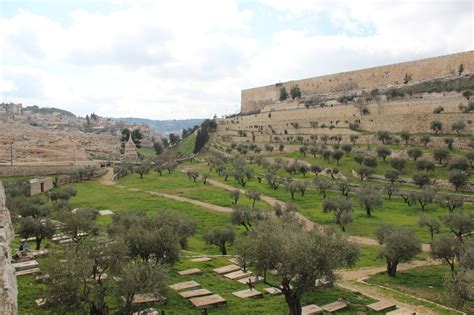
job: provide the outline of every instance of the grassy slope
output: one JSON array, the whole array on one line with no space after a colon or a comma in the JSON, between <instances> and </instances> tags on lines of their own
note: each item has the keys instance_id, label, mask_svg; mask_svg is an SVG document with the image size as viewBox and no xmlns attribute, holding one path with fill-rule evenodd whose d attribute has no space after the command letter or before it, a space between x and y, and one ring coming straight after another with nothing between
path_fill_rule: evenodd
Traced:
<instances>
[{"instance_id":1,"label":"grassy slope","mask_svg":"<svg viewBox=\"0 0 474 315\"><path fill-rule=\"evenodd\" d=\"M412 295L419 297L441 304L445 303L444 296L443 278L450 273L450 268L446 265L423 267L405 271L398 272L395 278L388 277L386 274L378 274L369 278L368 282L392 288L403 292ZM467 304L464 310L468 313L474 312L474 301Z\"/></svg>"},{"instance_id":2,"label":"grassy slope","mask_svg":"<svg viewBox=\"0 0 474 315\"><path fill-rule=\"evenodd\" d=\"M72 198L71 201L74 207L94 207L98 209L111 209L116 212L125 211L144 210L151 216L161 209L167 209L185 214L198 222L198 229L196 235L189 240L189 251L210 254L218 254L217 247L205 244L202 240L202 235L208 230L216 226L221 226L229 223L229 215L220 213L212 212L202 208L185 203L176 202L143 193L126 191L112 186L104 186L91 181L72 185L78 192L77 196ZM173 283L190 279L194 279L200 283L206 288L225 297L229 303L228 307L214 310L209 313L222 314L286 314L286 305L282 297L268 297L258 300L242 300L233 296L231 292L245 289L245 286L235 281L226 280L211 273L211 269L229 263L223 259L218 259L210 263L199 264L191 262L184 258L177 265L171 268L169 283ZM353 314L358 310L363 310L365 305L370 303L370 299L337 289L307 293L302 301L304 305L314 303L321 305L335 300L340 297L345 297L355 304L350 311L342 314ZM42 285L35 283L33 275L19 278L19 305L21 314L36 314L41 313L34 304L34 300L42 297ZM169 314L195 314L196 312L186 301L173 292L168 292L169 303L164 309L169 311ZM357 267L380 265L384 263L376 258L376 249L368 247L364 247L361 261ZM192 277L184 277L177 275L177 271L187 269L193 267L200 267L206 274L202 276ZM99 217L98 222L104 234L106 227L111 221L111 217ZM175 171L166 181L171 183L171 177L175 177L176 182L182 180ZM133 183L133 175L126 178ZM257 289L263 289L264 285L258 285ZM47 241L48 246L57 246ZM229 251L233 254L233 249L231 245ZM111 304L113 309L115 300ZM195 184L189 181L190 186ZM237 230L242 234L242 229ZM38 260L41 266L41 259Z\"/></svg>"},{"instance_id":3,"label":"grassy slope","mask_svg":"<svg viewBox=\"0 0 474 315\"><path fill-rule=\"evenodd\" d=\"M382 207L373 211L372 217L367 217L365 211L360 205L355 197L352 193L354 209L354 222L347 227L346 229L349 234L373 237L373 231L383 223L409 227L416 230L419 237L425 242L429 242L429 235L426 230L418 228L418 219L421 213L417 205L410 207L405 204L401 198L397 197L389 201L384 197L384 202ZM322 210L323 197L319 193L312 189L308 189L304 197L297 193L294 201L292 201L289 193L282 187L275 191L270 188L262 181L260 185L257 180L253 179L246 184L246 189L258 190L265 194L276 198L282 201L290 201L295 202L299 207L301 212L310 219L316 222L324 224L333 224L333 215L330 213L323 213ZM436 204L430 204L426 209L427 214L441 218L447 214L447 210L441 208ZM225 183L238 188L242 187L231 177ZM474 203L466 203L464 207L465 211L474 211ZM223 178L213 172L211 178L224 182ZM338 196L339 192L329 192L327 196ZM441 232L446 232L445 227ZM308 174L307 178L311 178Z\"/></svg>"},{"instance_id":4,"label":"grassy slope","mask_svg":"<svg viewBox=\"0 0 474 315\"><path fill-rule=\"evenodd\" d=\"M196 139L196 134L193 133L184 139L177 145L166 150L163 154L167 156L191 156L193 153L195 143Z\"/></svg>"}]
</instances>

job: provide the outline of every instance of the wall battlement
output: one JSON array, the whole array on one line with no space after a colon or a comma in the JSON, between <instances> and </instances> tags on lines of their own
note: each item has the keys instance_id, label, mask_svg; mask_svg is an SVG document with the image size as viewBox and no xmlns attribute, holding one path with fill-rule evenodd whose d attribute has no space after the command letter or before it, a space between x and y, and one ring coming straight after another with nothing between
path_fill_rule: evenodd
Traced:
<instances>
[{"instance_id":1,"label":"wall battlement","mask_svg":"<svg viewBox=\"0 0 474 315\"><path fill-rule=\"evenodd\" d=\"M322 94L339 93L347 91L365 90L375 88L398 86L403 85L405 75L408 74L412 76L411 84L437 79L450 78L458 77L458 69L460 64L464 64L464 74L474 74L474 51L467 51L458 53L406 62L332 74L299 80L290 81L282 83L247 89L241 91L241 111L245 113L259 110L266 106L279 100L280 88L285 87L288 92L296 85L300 87L303 96L307 95Z\"/></svg>"}]
</instances>

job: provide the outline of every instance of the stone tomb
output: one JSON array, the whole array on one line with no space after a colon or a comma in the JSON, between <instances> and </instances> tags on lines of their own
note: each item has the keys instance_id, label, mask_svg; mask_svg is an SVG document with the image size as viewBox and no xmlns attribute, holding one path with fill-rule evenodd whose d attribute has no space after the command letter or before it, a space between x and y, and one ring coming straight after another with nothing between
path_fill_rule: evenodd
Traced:
<instances>
[{"instance_id":1,"label":"stone tomb","mask_svg":"<svg viewBox=\"0 0 474 315\"><path fill-rule=\"evenodd\" d=\"M212 259L208 257L198 257L200 258L196 258L189 260L192 262L204 262L211 261Z\"/></svg>"},{"instance_id":2,"label":"stone tomb","mask_svg":"<svg viewBox=\"0 0 474 315\"><path fill-rule=\"evenodd\" d=\"M15 272L15 274L17 277L20 276L29 275L37 273L39 273L42 271L38 268L31 268L33 269L28 269Z\"/></svg>"},{"instance_id":3,"label":"stone tomb","mask_svg":"<svg viewBox=\"0 0 474 315\"><path fill-rule=\"evenodd\" d=\"M114 215L114 212L110 210L100 210L99 213L100 216L107 216Z\"/></svg>"},{"instance_id":4,"label":"stone tomb","mask_svg":"<svg viewBox=\"0 0 474 315\"><path fill-rule=\"evenodd\" d=\"M322 308L314 304L310 304L312 305L309 305L302 307L302 315L310 315L323 314L323 312L324 312Z\"/></svg>"},{"instance_id":5,"label":"stone tomb","mask_svg":"<svg viewBox=\"0 0 474 315\"><path fill-rule=\"evenodd\" d=\"M241 270L239 270L237 271L225 274L224 273L224 277L225 277L231 280L238 280L244 278L248 278L254 274L251 272L245 272Z\"/></svg>"},{"instance_id":6,"label":"stone tomb","mask_svg":"<svg viewBox=\"0 0 474 315\"><path fill-rule=\"evenodd\" d=\"M184 298L187 299L203 296L210 295L213 293L206 289L195 289L197 290L193 290L181 292L180 291L179 295Z\"/></svg>"},{"instance_id":7,"label":"stone tomb","mask_svg":"<svg viewBox=\"0 0 474 315\"><path fill-rule=\"evenodd\" d=\"M348 308L349 304L346 302L341 300L339 301L338 301L322 306L322 309L327 312L331 313L343 310L347 308Z\"/></svg>"},{"instance_id":8,"label":"stone tomb","mask_svg":"<svg viewBox=\"0 0 474 315\"><path fill-rule=\"evenodd\" d=\"M395 304L387 301L380 301L367 305L367 307L369 310L377 312L388 311L395 308L396 306Z\"/></svg>"},{"instance_id":9,"label":"stone tomb","mask_svg":"<svg viewBox=\"0 0 474 315\"><path fill-rule=\"evenodd\" d=\"M264 291L268 294L273 295L271 296L278 295L282 294L282 291L280 289L272 287L268 287L270 288L265 288Z\"/></svg>"},{"instance_id":10,"label":"stone tomb","mask_svg":"<svg viewBox=\"0 0 474 315\"><path fill-rule=\"evenodd\" d=\"M17 271L27 270L37 268L38 266L38 262L35 260L29 260L31 261L26 261L22 262L14 263L12 265L15 269Z\"/></svg>"},{"instance_id":11,"label":"stone tomb","mask_svg":"<svg viewBox=\"0 0 474 315\"><path fill-rule=\"evenodd\" d=\"M248 277L237 280L238 282L243 284L247 284L249 280L250 279L252 283L255 283L264 280L262 279L264 278L259 276L258 278L255 276L252 276Z\"/></svg>"},{"instance_id":12,"label":"stone tomb","mask_svg":"<svg viewBox=\"0 0 474 315\"><path fill-rule=\"evenodd\" d=\"M185 281L187 282L182 282L174 284L169 286L170 288L176 291L189 290L201 288L201 285L198 283L194 281Z\"/></svg>"},{"instance_id":13,"label":"stone tomb","mask_svg":"<svg viewBox=\"0 0 474 315\"><path fill-rule=\"evenodd\" d=\"M386 313L386 315L416 315L417 313L413 311L406 309L398 309Z\"/></svg>"},{"instance_id":14,"label":"stone tomb","mask_svg":"<svg viewBox=\"0 0 474 315\"><path fill-rule=\"evenodd\" d=\"M161 305L162 305L166 304L167 298L161 295L152 293L145 293L143 294L135 294L132 303L133 304L155 303Z\"/></svg>"},{"instance_id":15,"label":"stone tomb","mask_svg":"<svg viewBox=\"0 0 474 315\"><path fill-rule=\"evenodd\" d=\"M263 297L263 293L257 290L253 289L254 290L247 289L246 290L238 291L231 293L234 295L240 298L246 299L247 298L259 298Z\"/></svg>"},{"instance_id":16,"label":"stone tomb","mask_svg":"<svg viewBox=\"0 0 474 315\"><path fill-rule=\"evenodd\" d=\"M219 295L216 294L212 295L204 296L200 297L192 298L190 300L191 304L197 308L208 308L215 307L228 304L227 303L227 301Z\"/></svg>"},{"instance_id":17,"label":"stone tomb","mask_svg":"<svg viewBox=\"0 0 474 315\"><path fill-rule=\"evenodd\" d=\"M194 269L189 269L178 272L178 274L183 276L192 275L201 275L203 273L200 269L196 268L192 268Z\"/></svg>"},{"instance_id":18,"label":"stone tomb","mask_svg":"<svg viewBox=\"0 0 474 315\"><path fill-rule=\"evenodd\" d=\"M240 267L234 264L230 264L232 265L228 265L221 267L213 269L214 272L220 275L222 275L228 273L234 272L240 270Z\"/></svg>"}]
</instances>

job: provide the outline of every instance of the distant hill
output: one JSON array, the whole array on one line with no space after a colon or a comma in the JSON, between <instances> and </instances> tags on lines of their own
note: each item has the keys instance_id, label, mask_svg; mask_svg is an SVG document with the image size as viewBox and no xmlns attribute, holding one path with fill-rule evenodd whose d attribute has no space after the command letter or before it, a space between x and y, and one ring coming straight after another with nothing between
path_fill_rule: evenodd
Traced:
<instances>
[{"instance_id":1,"label":"distant hill","mask_svg":"<svg viewBox=\"0 0 474 315\"><path fill-rule=\"evenodd\" d=\"M181 130L185 128L190 128L196 125L200 125L205 119L195 119L173 120L155 120L139 118L133 118L129 117L127 118L111 118L114 120L124 122L130 124L144 124L148 125L152 127L157 131L164 134L175 133L181 133Z\"/></svg>"},{"instance_id":2,"label":"distant hill","mask_svg":"<svg viewBox=\"0 0 474 315\"><path fill-rule=\"evenodd\" d=\"M61 114L67 116L75 117L76 116L72 113L68 111L52 107L40 107L36 105L32 105L34 106L28 106L23 108L24 111L30 111L34 113L45 114L52 114L56 113Z\"/></svg>"}]
</instances>

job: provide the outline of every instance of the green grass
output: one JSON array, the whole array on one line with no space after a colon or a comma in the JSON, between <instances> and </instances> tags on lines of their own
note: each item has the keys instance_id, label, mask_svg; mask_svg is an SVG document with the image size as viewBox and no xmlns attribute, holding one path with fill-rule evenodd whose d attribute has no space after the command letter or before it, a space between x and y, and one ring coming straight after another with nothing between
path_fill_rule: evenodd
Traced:
<instances>
[{"instance_id":1,"label":"green grass","mask_svg":"<svg viewBox=\"0 0 474 315\"><path fill-rule=\"evenodd\" d=\"M193 133L184 139L178 144L175 146L170 148L163 153L163 155L168 156L179 156L183 157L187 156L191 156L193 153L194 148L196 139L196 134Z\"/></svg>"},{"instance_id":2,"label":"green grass","mask_svg":"<svg viewBox=\"0 0 474 315\"><path fill-rule=\"evenodd\" d=\"M414 229L419 237L425 242L430 242L430 237L427 230L418 228L418 220L422 212L417 205L410 206L406 205L400 197L394 197L390 202L384 195L384 201L382 207L374 210L372 216L368 217L365 211L358 202L354 194L350 194L354 205L353 212L354 222L346 227L347 233L353 235L373 237L373 231L382 224L391 224ZM295 194L295 201L291 199L290 193L285 191L284 187L281 187L277 190L272 190L263 180L260 185L257 180L253 179L247 183L245 188L259 191L265 194L285 202L294 202L299 206L301 213L316 223L334 225L334 219L332 213L323 213L322 208L322 204L324 200L323 196L313 189L308 189L303 198L299 193ZM426 207L426 213L441 219L447 214L447 210L434 203ZM226 181L215 173L212 173L213 178L237 188L241 187L234 178L230 178ZM474 203L465 203L464 208L465 211L474 211ZM333 191L328 193L328 197L341 195L339 192ZM442 232L447 232L447 229L443 227Z\"/></svg>"},{"instance_id":3,"label":"green grass","mask_svg":"<svg viewBox=\"0 0 474 315\"><path fill-rule=\"evenodd\" d=\"M139 154L143 155L146 159L152 159L156 157L156 153L154 149L150 148L138 148L137 150Z\"/></svg>"},{"instance_id":4,"label":"green grass","mask_svg":"<svg viewBox=\"0 0 474 315\"><path fill-rule=\"evenodd\" d=\"M162 176L154 172L147 174L142 180L136 173L120 179L117 183L130 187L138 188L147 191L154 191L172 194L209 203L220 206L227 207L232 207L232 201L229 191L221 188L215 187L209 184L204 184L200 178L195 181L189 179L185 173L176 170L171 174L165 171ZM248 206L252 205L251 201L242 194L238 203ZM261 201L257 201L255 206L262 209L268 209L271 207L265 202Z\"/></svg>"},{"instance_id":5,"label":"green grass","mask_svg":"<svg viewBox=\"0 0 474 315\"><path fill-rule=\"evenodd\" d=\"M399 271L394 278L389 277L384 273L377 274L369 278L368 282L374 284L380 285L401 291L401 292L441 304L445 304L444 296L445 292L443 285L443 278L450 273L450 268L446 265L441 265L437 266L432 266L422 267L404 271ZM474 301L467 304L464 310L468 313L474 312Z\"/></svg>"},{"instance_id":6,"label":"green grass","mask_svg":"<svg viewBox=\"0 0 474 315\"><path fill-rule=\"evenodd\" d=\"M262 298L254 300L237 298L231 292L247 289L247 286L236 281L229 280L214 273L212 269L231 263L226 258L216 258L209 262L192 262L187 258L183 257L181 261L169 269L167 284L171 284L184 281L194 280L200 283L202 287L222 296L227 300L227 306L209 310L209 314L288 314L287 307L283 296L270 296L266 295ZM329 288L306 293L303 297L301 305L316 304L321 306L335 301L339 298L345 298L351 302L350 309L339 314L355 314L359 311L365 311L367 305L374 301L364 296L336 288ZM19 277L18 283L19 287L19 308L20 314L47 314L50 313L35 306L34 300L43 297L44 285L34 282L34 276ZM166 314L195 314L199 312L188 302L171 289L167 289L165 295L169 300L165 306L153 306L159 310L165 310ZM199 268L205 273L195 276L180 276L177 272L190 268ZM268 286L262 283L257 283L256 289L261 291ZM111 312L117 307L116 301L110 300ZM111 282L112 287L116 284Z\"/></svg>"}]
</instances>

